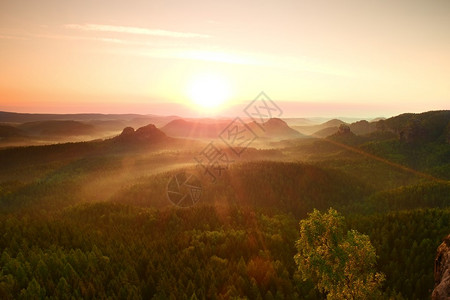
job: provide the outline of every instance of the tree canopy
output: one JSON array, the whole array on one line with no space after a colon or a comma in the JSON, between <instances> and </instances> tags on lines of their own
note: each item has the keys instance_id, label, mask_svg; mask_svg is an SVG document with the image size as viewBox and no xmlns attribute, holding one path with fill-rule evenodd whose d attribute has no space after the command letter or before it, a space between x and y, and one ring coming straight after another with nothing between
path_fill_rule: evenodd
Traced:
<instances>
[{"instance_id":1,"label":"tree canopy","mask_svg":"<svg viewBox=\"0 0 450 300\"><path fill-rule=\"evenodd\" d=\"M335 210L330 208L326 214L316 210L309 214L308 218L300 221L300 237L296 244L298 253L294 256L299 272L304 280L310 280L314 282L318 290L326 294L327 299L360 299L377 298L380 294L380 288L384 278L384 274L375 272L376 254L368 236L360 233L355 230L350 230L345 233L344 218Z\"/></svg>"}]
</instances>

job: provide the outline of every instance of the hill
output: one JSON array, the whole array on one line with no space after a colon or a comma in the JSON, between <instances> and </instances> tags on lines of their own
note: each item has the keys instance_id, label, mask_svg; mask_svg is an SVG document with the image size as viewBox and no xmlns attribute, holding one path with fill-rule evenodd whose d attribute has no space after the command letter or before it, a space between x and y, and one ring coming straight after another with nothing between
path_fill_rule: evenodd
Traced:
<instances>
[{"instance_id":1,"label":"hill","mask_svg":"<svg viewBox=\"0 0 450 300\"><path fill-rule=\"evenodd\" d=\"M208 138L213 139L218 138L223 131L233 120L201 120L203 119L195 120L178 119L172 121L160 129L169 136L189 138ZM283 120L276 118L272 118L261 124L259 124L252 122L246 124L258 137L270 139L297 138L303 136L295 130L289 127Z\"/></svg>"},{"instance_id":2,"label":"hill","mask_svg":"<svg viewBox=\"0 0 450 300\"><path fill-rule=\"evenodd\" d=\"M318 131L313 133L312 136L317 137L324 138L332 135L338 132L339 128L338 126L333 126L335 127L329 127L319 130Z\"/></svg>"},{"instance_id":3,"label":"hill","mask_svg":"<svg viewBox=\"0 0 450 300\"><path fill-rule=\"evenodd\" d=\"M220 134L230 122L232 120L207 120L209 121L201 120L192 120L178 119L170 122L160 129L169 136L175 137L194 138L217 138Z\"/></svg>"},{"instance_id":4,"label":"hill","mask_svg":"<svg viewBox=\"0 0 450 300\"><path fill-rule=\"evenodd\" d=\"M1 125L0 123L0 138L22 137L26 136L26 133L18 128L8 125Z\"/></svg>"},{"instance_id":5,"label":"hill","mask_svg":"<svg viewBox=\"0 0 450 300\"><path fill-rule=\"evenodd\" d=\"M450 179L450 111L432 111L419 114L404 114L377 122L377 131L368 135L361 147L366 151L401 164L406 165L414 169L429 173L440 178Z\"/></svg>"},{"instance_id":6,"label":"hill","mask_svg":"<svg viewBox=\"0 0 450 300\"><path fill-rule=\"evenodd\" d=\"M376 125L378 123L374 122L369 122L365 120L362 120L349 124L350 130L357 135L364 135L369 134L376 131L377 130Z\"/></svg>"},{"instance_id":7,"label":"hill","mask_svg":"<svg viewBox=\"0 0 450 300\"><path fill-rule=\"evenodd\" d=\"M277 139L279 140L284 139L299 138L304 136L297 131L288 126L286 122L281 119L277 118L272 118L261 124L258 124L254 121L247 124L258 137L270 139Z\"/></svg>"},{"instance_id":8,"label":"hill","mask_svg":"<svg viewBox=\"0 0 450 300\"><path fill-rule=\"evenodd\" d=\"M0 297L6 299L64 298L199 299L323 299L325 295L317 291L311 282L299 280L293 257L296 253L296 241L299 237L298 222L315 208L323 211L333 206L345 216L345 227L366 234L378 256L376 269L387 276L382 291L386 299L428 299L434 284L433 269L436 250L443 237L448 235L450 218L450 184L444 180L449 174L448 114L440 112L430 112L422 114L408 114L376 122L376 131L363 135L355 135L348 124L339 124L337 132L325 139L294 138L266 143L275 147L263 150L249 148L238 158L230 149L227 153L233 161L214 182L194 159L210 141L173 138L152 124L136 128L126 127L114 137L96 141L0 149L0 254ZM168 184L182 172L194 174L201 183L201 199L192 207L174 207L168 198ZM268 138L297 134L281 119L272 119L263 124ZM192 129L191 124L219 124L216 120L196 120L184 119L177 126ZM120 126L106 120L105 126ZM363 122L361 128L374 125ZM4 131L16 133L10 126ZM190 192L185 185L180 191ZM80 122L94 126L89 120ZM421 176L428 171L432 176Z\"/></svg>"},{"instance_id":9,"label":"hill","mask_svg":"<svg viewBox=\"0 0 450 300\"><path fill-rule=\"evenodd\" d=\"M400 140L410 143L421 142L430 142L435 141L446 142L450 141L450 110L443 110L441 111L431 111L418 114L407 113L384 120L378 121L377 126L381 131L385 130L393 132L399 136Z\"/></svg>"},{"instance_id":10,"label":"hill","mask_svg":"<svg viewBox=\"0 0 450 300\"><path fill-rule=\"evenodd\" d=\"M290 127L295 126L305 126L317 124L319 122L305 118L283 118L283 119Z\"/></svg>"},{"instance_id":11,"label":"hill","mask_svg":"<svg viewBox=\"0 0 450 300\"><path fill-rule=\"evenodd\" d=\"M443 208L450 207L450 182L434 182L419 183L412 185L407 185L392 189L376 192L357 205L364 213L386 213L392 211L397 211L430 208Z\"/></svg>"},{"instance_id":12,"label":"hill","mask_svg":"<svg viewBox=\"0 0 450 300\"><path fill-rule=\"evenodd\" d=\"M341 120L337 119L333 119L331 120L330 120L321 124L321 126L328 127L338 126L342 124L345 124L345 122Z\"/></svg>"},{"instance_id":13,"label":"hill","mask_svg":"<svg viewBox=\"0 0 450 300\"><path fill-rule=\"evenodd\" d=\"M284 213L291 213L297 217L303 217L315 207L322 209L329 207L345 207L351 203L355 203L371 193L372 189L358 179L338 171L306 164L260 161L245 162L230 166L230 170L220 178L220 184L211 183L207 176L199 176L203 184L203 203L208 205L249 207L255 210L261 210L269 214ZM124 189L113 197L114 202L123 203L145 207L154 207L159 208L167 206L169 203L165 196L165 185L159 184L170 180L170 174L162 174L151 177L143 178L138 182Z\"/></svg>"},{"instance_id":14,"label":"hill","mask_svg":"<svg viewBox=\"0 0 450 300\"><path fill-rule=\"evenodd\" d=\"M60 121L56 120L50 121L42 121L25 123L18 126L18 128L22 130L31 136L40 136L47 137L54 136L58 137L77 136L82 136L93 135L96 131L93 125L91 125L77 121L69 120Z\"/></svg>"},{"instance_id":15,"label":"hill","mask_svg":"<svg viewBox=\"0 0 450 300\"><path fill-rule=\"evenodd\" d=\"M162 126L175 119L180 119L176 116L140 115L142 114L96 114L92 113L84 114L33 114L8 112L0 111L0 123L19 124L27 123L34 124L32 123L38 124L39 122L56 121L73 121L80 122L84 124L93 125L97 131L103 132L104 131L116 131L120 132L123 128L128 126L135 127L140 127L149 124L154 124L159 127Z\"/></svg>"},{"instance_id":16,"label":"hill","mask_svg":"<svg viewBox=\"0 0 450 300\"><path fill-rule=\"evenodd\" d=\"M20 123L33 122L53 120L74 120L78 121L101 120L110 120L115 119L128 120L136 118L142 115L134 114L96 114L92 113L88 114L42 114L24 113L20 113L0 111L0 122Z\"/></svg>"},{"instance_id":17,"label":"hill","mask_svg":"<svg viewBox=\"0 0 450 300\"><path fill-rule=\"evenodd\" d=\"M337 119L333 119L323 123L315 125L305 126L293 126L293 128L302 134L307 135L312 135L321 130L332 127L337 127L341 124L345 124L346 123L342 121Z\"/></svg>"},{"instance_id":18,"label":"hill","mask_svg":"<svg viewBox=\"0 0 450 300\"><path fill-rule=\"evenodd\" d=\"M400 167L404 166L410 168L410 172L421 171L423 175L427 174L442 179L450 179L450 111L431 111L419 114L404 114L387 119L364 125L361 127L372 130L374 125L376 130L364 135L357 135L351 130L352 126L341 125L336 132L327 136L327 140L335 142L333 146L326 141L320 142L323 156L327 153L341 159L348 156L350 152L357 153L380 160L388 164L392 163ZM325 129L320 133L324 135L334 131L334 129ZM339 132L342 126L346 126L347 132Z\"/></svg>"},{"instance_id":19,"label":"hill","mask_svg":"<svg viewBox=\"0 0 450 300\"><path fill-rule=\"evenodd\" d=\"M174 119L180 118L176 116L140 115L142 114L98 114L94 113L80 114L44 114L22 113L0 111L0 122L7 123L22 123L43 121L56 120L63 120L86 121L84 122L93 121L106 121L117 120L126 121L128 126L137 125L135 124L130 124L127 122L143 122L144 119L147 125L151 121L159 126L163 123L166 123Z\"/></svg>"},{"instance_id":20,"label":"hill","mask_svg":"<svg viewBox=\"0 0 450 300\"><path fill-rule=\"evenodd\" d=\"M338 132L339 130L339 126L343 124L345 124L349 126L351 132L357 135L364 135L369 134L376 131L377 130L376 125L377 127L376 122L369 122L365 120L361 120L350 124L343 123L343 122L336 126L332 126L324 128L313 133L312 135L318 137L324 138L332 135ZM330 124L335 124L339 120L333 122Z\"/></svg>"},{"instance_id":21,"label":"hill","mask_svg":"<svg viewBox=\"0 0 450 300\"><path fill-rule=\"evenodd\" d=\"M8 172L15 172L21 170L16 175L20 177L24 175L28 177L36 173L56 167L74 162L86 160L101 161L105 159L107 163L111 163L105 158L110 157L116 157L114 160L119 159L115 155L129 156L141 152L157 151L161 147L170 151L171 149L176 148L180 149L185 146L186 142L182 140L178 140L168 137L152 124L139 128L136 131L132 128L125 128L121 134L113 138L102 140L97 140L86 142L75 142L46 145L8 148L4 149L0 149L0 163L3 172L0 172L0 181L8 179L13 180L13 177ZM33 172L29 171L29 174L23 174L23 168L33 170ZM198 146L191 142L192 149Z\"/></svg>"}]
</instances>

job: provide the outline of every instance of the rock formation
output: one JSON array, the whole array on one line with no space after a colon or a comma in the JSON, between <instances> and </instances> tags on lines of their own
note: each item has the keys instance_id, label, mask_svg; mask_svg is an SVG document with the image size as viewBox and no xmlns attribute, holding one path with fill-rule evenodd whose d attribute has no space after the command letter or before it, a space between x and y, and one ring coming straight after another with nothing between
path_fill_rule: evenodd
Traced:
<instances>
[{"instance_id":1,"label":"rock formation","mask_svg":"<svg viewBox=\"0 0 450 300\"><path fill-rule=\"evenodd\" d=\"M113 139L113 141L121 143L127 143L131 144L142 143L152 143L159 142L163 140L167 139L167 135L153 125L154 124L149 124L149 125L139 128L135 131L132 127L128 127L124 128L121 134Z\"/></svg>"},{"instance_id":2,"label":"rock formation","mask_svg":"<svg viewBox=\"0 0 450 300\"><path fill-rule=\"evenodd\" d=\"M444 240L437 250L437 255L435 261L434 271L435 283L435 287L432 293L432 300L439 300L443 299L447 300L450 299L450 233Z\"/></svg>"},{"instance_id":3,"label":"rock formation","mask_svg":"<svg viewBox=\"0 0 450 300\"><path fill-rule=\"evenodd\" d=\"M347 135L351 134L351 131L349 126L345 124L341 124L338 129L338 130L337 134L340 135Z\"/></svg>"}]
</instances>

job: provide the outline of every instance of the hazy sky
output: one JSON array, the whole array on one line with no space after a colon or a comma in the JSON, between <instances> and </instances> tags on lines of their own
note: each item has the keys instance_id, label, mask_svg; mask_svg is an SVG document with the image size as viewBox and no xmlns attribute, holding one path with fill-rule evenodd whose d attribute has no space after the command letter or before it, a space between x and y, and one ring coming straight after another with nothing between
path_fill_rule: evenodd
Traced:
<instances>
[{"instance_id":1,"label":"hazy sky","mask_svg":"<svg viewBox=\"0 0 450 300\"><path fill-rule=\"evenodd\" d=\"M0 110L28 112L95 112L179 114L209 113L193 102L192 87L205 83L207 89L226 94L225 102L213 112L219 114L236 114L262 90L280 104L286 116L388 116L402 112L416 112L437 109L450 109L450 1L446 0L398 0L292 1L213 1L209 0L187 1L122 1L100 0L75 1L47 0L0 0ZM217 79L218 85L203 80L210 77Z\"/></svg>"}]
</instances>

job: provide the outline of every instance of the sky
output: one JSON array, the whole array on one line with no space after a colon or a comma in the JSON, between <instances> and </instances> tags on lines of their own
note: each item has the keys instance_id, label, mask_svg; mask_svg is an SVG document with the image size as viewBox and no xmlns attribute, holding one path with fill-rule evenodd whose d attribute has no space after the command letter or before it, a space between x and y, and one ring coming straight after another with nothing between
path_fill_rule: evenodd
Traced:
<instances>
[{"instance_id":1,"label":"sky","mask_svg":"<svg viewBox=\"0 0 450 300\"><path fill-rule=\"evenodd\" d=\"M405 112L417 112L450 108L450 0L388 0L296 1L237 0L219 1L206 0L184 1L160 0L134 1L94 0L65 1L55 0L0 0L0 111L54 113L78 113L83 112L155 114L191 116L218 115L236 115L262 91L278 104L286 117L329 116L386 117Z\"/></svg>"}]
</instances>

